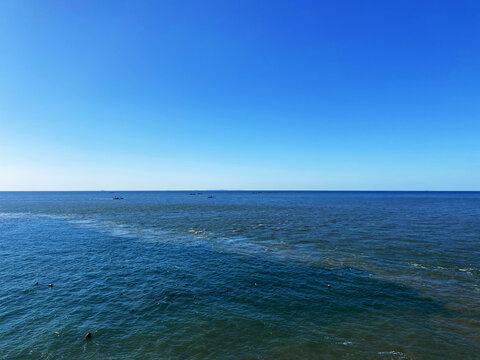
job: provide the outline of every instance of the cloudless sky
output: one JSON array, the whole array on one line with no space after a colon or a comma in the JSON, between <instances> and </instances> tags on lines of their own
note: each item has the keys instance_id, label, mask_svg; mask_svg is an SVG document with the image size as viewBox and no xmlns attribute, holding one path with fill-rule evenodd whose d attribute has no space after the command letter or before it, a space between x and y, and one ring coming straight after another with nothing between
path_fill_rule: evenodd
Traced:
<instances>
[{"instance_id":1,"label":"cloudless sky","mask_svg":"<svg viewBox=\"0 0 480 360\"><path fill-rule=\"evenodd\" d=\"M480 190L480 1L336 1L229 0L209 1L53 1L1 0L0 5L0 190L202 189Z\"/></svg>"}]
</instances>

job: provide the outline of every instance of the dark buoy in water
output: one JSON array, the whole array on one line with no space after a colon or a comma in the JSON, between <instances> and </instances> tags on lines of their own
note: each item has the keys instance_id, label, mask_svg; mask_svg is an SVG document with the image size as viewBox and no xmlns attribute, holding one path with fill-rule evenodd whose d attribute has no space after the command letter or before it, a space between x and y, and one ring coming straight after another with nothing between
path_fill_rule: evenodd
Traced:
<instances>
[{"instance_id":1,"label":"dark buoy in water","mask_svg":"<svg viewBox=\"0 0 480 360\"><path fill-rule=\"evenodd\" d=\"M327 287L330 288L331 288L331 284L328 284Z\"/></svg>"},{"instance_id":2,"label":"dark buoy in water","mask_svg":"<svg viewBox=\"0 0 480 360\"><path fill-rule=\"evenodd\" d=\"M48 284L48 286L52 288L53 286L53 284Z\"/></svg>"},{"instance_id":3,"label":"dark buoy in water","mask_svg":"<svg viewBox=\"0 0 480 360\"><path fill-rule=\"evenodd\" d=\"M34 283L35 287L36 286L40 284L37 282Z\"/></svg>"},{"instance_id":4,"label":"dark buoy in water","mask_svg":"<svg viewBox=\"0 0 480 360\"><path fill-rule=\"evenodd\" d=\"M91 332L88 332L85 336L85 340L86 340L90 339L92 335Z\"/></svg>"}]
</instances>

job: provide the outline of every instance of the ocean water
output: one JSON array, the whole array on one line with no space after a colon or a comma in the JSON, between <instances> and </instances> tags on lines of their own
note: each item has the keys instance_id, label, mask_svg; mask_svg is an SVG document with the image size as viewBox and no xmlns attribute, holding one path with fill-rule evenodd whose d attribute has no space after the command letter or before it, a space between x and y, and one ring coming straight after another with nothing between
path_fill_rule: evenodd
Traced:
<instances>
[{"instance_id":1,"label":"ocean water","mask_svg":"<svg viewBox=\"0 0 480 360\"><path fill-rule=\"evenodd\" d=\"M480 359L480 192L217 192L205 191L201 193L176 192L0 192L0 359L467 359ZM87 331L93 333L90 340L83 339Z\"/></svg>"}]
</instances>

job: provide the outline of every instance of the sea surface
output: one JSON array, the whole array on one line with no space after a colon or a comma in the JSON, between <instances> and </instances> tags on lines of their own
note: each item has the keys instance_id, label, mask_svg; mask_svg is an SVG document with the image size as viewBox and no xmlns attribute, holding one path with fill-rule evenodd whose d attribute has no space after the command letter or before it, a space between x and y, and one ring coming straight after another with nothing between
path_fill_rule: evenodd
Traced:
<instances>
[{"instance_id":1,"label":"sea surface","mask_svg":"<svg viewBox=\"0 0 480 360\"><path fill-rule=\"evenodd\" d=\"M0 359L394 359L480 359L480 192L239 192L216 191L174 192L103 192L0 192ZM83 339L87 332L93 333L89 340Z\"/></svg>"}]
</instances>

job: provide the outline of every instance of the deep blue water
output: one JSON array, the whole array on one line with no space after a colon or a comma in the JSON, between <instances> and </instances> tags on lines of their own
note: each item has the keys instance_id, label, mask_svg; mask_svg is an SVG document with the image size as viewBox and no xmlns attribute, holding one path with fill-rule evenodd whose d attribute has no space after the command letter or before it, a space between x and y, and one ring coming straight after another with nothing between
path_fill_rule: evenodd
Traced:
<instances>
[{"instance_id":1,"label":"deep blue water","mask_svg":"<svg viewBox=\"0 0 480 360\"><path fill-rule=\"evenodd\" d=\"M200 194L185 192L0 192L0 359L480 359L480 192L217 192L205 191ZM87 332L94 334L90 340L83 340Z\"/></svg>"}]
</instances>

